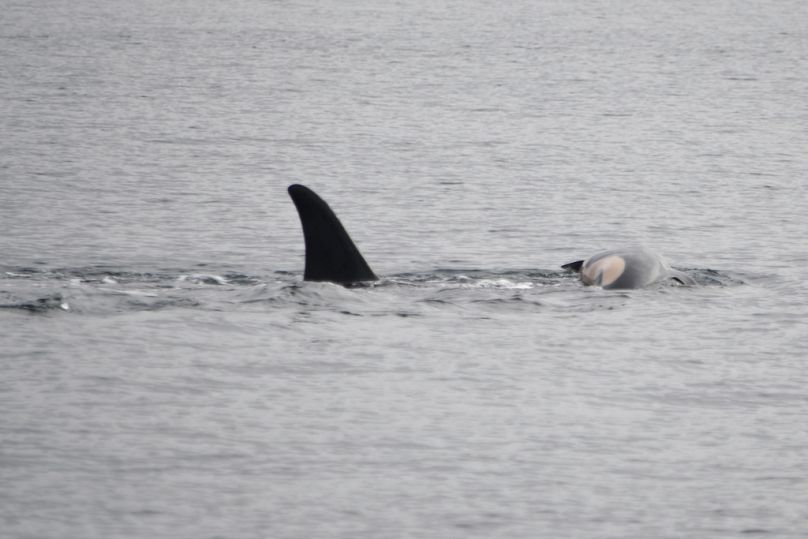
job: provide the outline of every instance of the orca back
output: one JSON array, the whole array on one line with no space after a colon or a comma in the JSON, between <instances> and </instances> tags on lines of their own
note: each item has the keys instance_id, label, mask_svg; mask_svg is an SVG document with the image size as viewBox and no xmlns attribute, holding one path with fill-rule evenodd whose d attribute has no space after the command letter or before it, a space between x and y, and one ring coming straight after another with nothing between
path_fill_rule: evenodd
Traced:
<instances>
[{"instance_id":1,"label":"orca back","mask_svg":"<svg viewBox=\"0 0 808 539\"><path fill-rule=\"evenodd\" d=\"M305 244L305 262L304 281L327 281L343 284L348 284L356 282L378 280L329 205L310 189L301 185L294 184L287 189L297 209L303 229Z\"/></svg>"}]
</instances>

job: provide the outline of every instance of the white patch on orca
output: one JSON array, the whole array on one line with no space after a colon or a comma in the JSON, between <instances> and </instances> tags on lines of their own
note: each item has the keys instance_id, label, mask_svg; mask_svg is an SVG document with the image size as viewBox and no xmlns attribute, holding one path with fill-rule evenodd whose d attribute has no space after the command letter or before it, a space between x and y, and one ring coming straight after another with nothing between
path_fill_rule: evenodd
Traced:
<instances>
[{"instance_id":1,"label":"white patch on orca","mask_svg":"<svg viewBox=\"0 0 808 539\"><path fill-rule=\"evenodd\" d=\"M625 270L626 265L625 261L622 257L615 255L610 255L591 262L587 261L581 269L581 276L586 284L592 284L607 287L616 281Z\"/></svg>"}]
</instances>

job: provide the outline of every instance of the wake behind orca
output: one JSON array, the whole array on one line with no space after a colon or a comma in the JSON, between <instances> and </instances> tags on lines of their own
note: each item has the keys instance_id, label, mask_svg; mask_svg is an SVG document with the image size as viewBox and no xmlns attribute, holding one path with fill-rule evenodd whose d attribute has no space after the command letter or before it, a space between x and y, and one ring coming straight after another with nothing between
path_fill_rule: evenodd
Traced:
<instances>
[{"instance_id":1,"label":"wake behind orca","mask_svg":"<svg viewBox=\"0 0 808 539\"><path fill-rule=\"evenodd\" d=\"M305 260L304 281L327 281L344 285L379 280L357 248L336 215L326 202L310 189L302 185L294 184L287 189L297 209L303 229L305 245ZM687 285L697 284L692 277L674 269L659 255L641 246L601 252L586 259L565 264L561 268L580 273L582 283L609 289L627 289L640 288L665 280L672 280Z\"/></svg>"}]
</instances>

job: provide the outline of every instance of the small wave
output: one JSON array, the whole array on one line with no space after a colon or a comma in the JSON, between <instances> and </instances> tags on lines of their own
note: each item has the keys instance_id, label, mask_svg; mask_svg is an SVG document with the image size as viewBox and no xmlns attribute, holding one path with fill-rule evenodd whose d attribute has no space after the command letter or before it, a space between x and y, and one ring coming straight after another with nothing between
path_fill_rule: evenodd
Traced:
<instances>
[{"instance_id":1,"label":"small wave","mask_svg":"<svg viewBox=\"0 0 808 539\"><path fill-rule=\"evenodd\" d=\"M497 271L474 269L438 269L432 272L397 274L385 280L382 285L387 284L409 286L431 286L438 285L461 288L530 289L543 285L557 284L560 274L556 271L534 270L511 270Z\"/></svg>"},{"instance_id":2,"label":"small wave","mask_svg":"<svg viewBox=\"0 0 808 539\"><path fill-rule=\"evenodd\" d=\"M11 303L0 304L0 308L5 309L26 311L32 313L43 313L56 310L70 311L70 306L64 299L61 294L54 294L52 295L43 297L28 301L23 301Z\"/></svg>"},{"instance_id":3,"label":"small wave","mask_svg":"<svg viewBox=\"0 0 808 539\"><path fill-rule=\"evenodd\" d=\"M177 279L178 282L188 282L193 284L222 285L228 284L228 280L221 276L212 274L191 274L189 275L180 275Z\"/></svg>"},{"instance_id":4,"label":"small wave","mask_svg":"<svg viewBox=\"0 0 808 539\"><path fill-rule=\"evenodd\" d=\"M30 278L31 274L20 273L16 273L8 271L4 272L5 276L11 278Z\"/></svg>"},{"instance_id":5,"label":"small wave","mask_svg":"<svg viewBox=\"0 0 808 539\"><path fill-rule=\"evenodd\" d=\"M162 272L148 272L128 271L109 266L90 266L88 267L64 268L46 268L12 267L5 268L1 275L6 278L11 279L56 280L66 280L74 282L116 284L132 282L151 283L173 279L176 273Z\"/></svg>"},{"instance_id":6,"label":"small wave","mask_svg":"<svg viewBox=\"0 0 808 539\"><path fill-rule=\"evenodd\" d=\"M471 300L471 303L478 304L495 306L506 305L536 306L536 307L543 306L543 303L534 299L527 299L517 294L509 297L499 298L484 298Z\"/></svg>"},{"instance_id":7,"label":"small wave","mask_svg":"<svg viewBox=\"0 0 808 539\"><path fill-rule=\"evenodd\" d=\"M197 308L202 306L202 303L192 298L163 298L152 301L148 301L144 299L134 298L130 298L128 302L129 307L136 310L145 311L155 311L173 308Z\"/></svg>"},{"instance_id":8,"label":"small wave","mask_svg":"<svg viewBox=\"0 0 808 539\"><path fill-rule=\"evenodd\" d=\"M534 287L533 283L528 281L524 282L513 281L506 278L498 278L496 279L482 279L460 285L461 288L483 288L506 289L530 289Z\"/></svg>"},{"instance_id":9,"label":"small wave","mask_svg":"<svg viewBox=\"0 0 808 539\"><path fill-rule=\"evenodd\" d=\"M3 272L4 276L10 279L28 279L34 277L42 271L34 268L24 267L17 267L15 268L11 268Z\"/></svg>"},{"instance_id":10,"label":"small wave","mask_svg":"<svg viewBox=\"0 0 808 539\"><path fill-rule=\"evenodd\" d=\"M263 282L260 278L240 273L229 272L224 274L225 280L230 284L240 286L253 286L262 284Z\"/></svg>"},{"instance_id":11,"label":"small wave","mask_svg":"<svg viewBox=\"0 0 808 539\"><path fill-rule=\"evenodd\" d=\"M694 279L698 285L705 286L736 286L746 284L746 281L738 277L722 271L704 268L676 268L685 273Z\"/></svg>"},{"instance_id":12,"label":"small wave","mask_svg":"<svg viewBox=\"0 0 808 539\"><path fill-rule=\"evenodd\" d=\"M138 290L113 289L102 287L95 289L101 292L106 292L115 295L137 296L144 297L157 297L160 295L156 293Z\"/></svg>"}]
</instances>

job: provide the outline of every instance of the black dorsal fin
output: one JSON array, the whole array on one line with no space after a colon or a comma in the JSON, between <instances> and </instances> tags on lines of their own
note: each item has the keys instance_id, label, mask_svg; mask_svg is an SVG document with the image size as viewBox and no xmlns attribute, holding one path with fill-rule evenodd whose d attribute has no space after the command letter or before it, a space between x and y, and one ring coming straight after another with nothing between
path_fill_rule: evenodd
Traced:
<instances>
[{"instance_id":1,"label":"black dorsal fin","mask_svg":"<svg viewBox=\"0 0 808 539\"><path fill-rule=\"evenodd\" d=\"M326 202L310 189L302 185L294 184L289 187L288 191L297 209L302 225L305 242L305 264L304 281L327 281L344 284L378 279L368 265L336 216Z\"/></svg>"},{"instance_id":2,"label":"black dorsal fin","mask_svg":"<svg viewBox=\"0 0 808 539\"><path fill-rule=\"evenodd\" d=\"M577 261L562 265L562 269L570 270L571 271L576 272L580 272L582 266L584 262L584 260L579 260Z\"/></svg>"}]
</instances>

